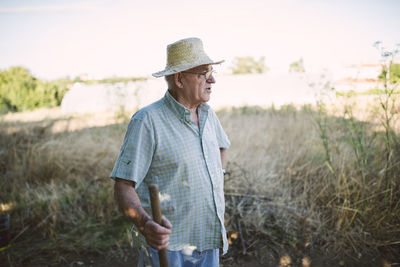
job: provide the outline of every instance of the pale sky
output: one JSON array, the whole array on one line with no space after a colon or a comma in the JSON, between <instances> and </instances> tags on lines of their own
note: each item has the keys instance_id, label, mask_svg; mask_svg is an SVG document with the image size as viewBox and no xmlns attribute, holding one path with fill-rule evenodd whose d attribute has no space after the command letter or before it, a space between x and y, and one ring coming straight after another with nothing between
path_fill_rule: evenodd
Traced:
<instances>
[{"instance_id":1,"label":"pale sky","mask_svg":"<svg viewBox=\"0 0 400 267\"><path fill-rule=\"evenodd\" d=\"M145 1L125 0L88 0L84 1L72 0L0 0L0 70L17 65L26 66L38 78L51 79L67 76L73 77L86 73L101 77L114 76L148 76L152 73L164 69L166 60L166 46L174 41L188 37L200 37L203 41L206 52L215 60L226 59L220 71L227 71L234 57L239 56L265 56L266 65L274 72L287 72L290 63L302 57L308 71L354 64L378 62L378 52L371 44L379 40L389 47L400 42L400 1L394 0L328 0L322 1L310 0L296 1L292 0L272 1L265 0L227 1L175 1L149 0Z\"/></svg>"}]
</instances>

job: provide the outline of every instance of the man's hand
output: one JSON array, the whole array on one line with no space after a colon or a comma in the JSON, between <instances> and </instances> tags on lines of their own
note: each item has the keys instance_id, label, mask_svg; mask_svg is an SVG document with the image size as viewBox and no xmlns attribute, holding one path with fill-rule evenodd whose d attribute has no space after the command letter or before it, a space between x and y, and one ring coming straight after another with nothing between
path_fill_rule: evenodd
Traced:
<instances>
[{"instance_id":1,"label":"man's hand","mask_svg":"<svg viewBox=\"0 0 400 267\"><path fill-rule=\"evenodd\" d=\"M160 250L166 248L169 244L169 235L171 231L172 226L168 219L166 219L163 215L161 225L160 225L153 221L150 216L146 213L141 204L138 196L134 188L135 185L134 182L118 178L116 178L115 188L115 197L121 209L128 218L134 223L137 228L145 238L148 245L149 245L155 249Z\"/></svg>"},{"instance_id":2,"label":"man's hand","mask_svg":"<svg viewBox=\"0 0 400 267\"><path fill-rule=\"evenodd\" d=\"M162 218L162 225L160 225L155 222L151 219L147 220L144 226L144 230L142 233L146 239L147 244L151 246L153 248L157 250L160 250L166 248L169 244L169 234L170 236L172 226L168 219L166 219L163 215Z\"/></svg>"},{"instance_id":3,"label":"man's hand","mask_svg":"<svg viewBox=\"0 0 400 267\"><path fill-rule=\"evenodd\" d=\"M114 188L115 192L115 197L119 206L126 216L134 223L137 228L146 239L146 243L155 249L159 250L165 248L169 245L169 235L171 232L172 225L163 215L161 225L158 224L153 221L150 216L146 213L141 204L138 196L134 188L135 184L131 181L118 178L117 177Z\"/></svg>"}]
</instances>

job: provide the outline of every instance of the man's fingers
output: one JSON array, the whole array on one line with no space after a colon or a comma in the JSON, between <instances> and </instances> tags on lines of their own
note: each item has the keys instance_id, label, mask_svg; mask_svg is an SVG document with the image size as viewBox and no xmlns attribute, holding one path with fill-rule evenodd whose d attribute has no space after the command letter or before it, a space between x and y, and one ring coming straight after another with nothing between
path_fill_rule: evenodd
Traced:
<instances>
[{"instance_id":1,"label":"man's fingers","mask_svg":"<svg viewBox=\"0 0 400 267\"><path fill-rule=\"evenodd\" d=\"M157 245L162 245L169 242L169 236L167 235L161 235L163 236L157 235L153 235L149 234L146 238L147 241L153 243Z\"/></svg>"},{"instance_id":2,"label":"man's fingers","mask_svg":"<svg viewBox=\"0 0 400 267\"><path fill-rule=\"evenodd\" d=\"M172 224L170 222L166 217L162 216L162 226L164 226L166 228L170 229L172 228Z\"/></svg>"},{"instance_id":3,"label":"man's fingers","mask_svg":"<svg viewBox=\"0 0 400 267\"><path fill-rule=\"evenodd\" d=\"M168 247L169 243L169 234L158 234L154 232L150 232L146 234L146 240L148 244L152 247L157 250L160 250Z\"/></svg>"},{"instance_id":4,"label":"man's fingers","mask_svg":"<svg viewBox=\"0 0 400 267\"><path fill-rule=\"evenodd\" d=\"M158 224L152 220L148 220L145 225L144 233L146 240L149 245L155 249L160 250L168 247L169 243L169 234L172 232L169 229ZM167 220L167 224L170 225L170 224Z\"/></svg>"},{"instance_id":5,"label":"man's fingers","mask_svg":"<svg viewBox=\"0 0 400 267\"><path fill-rule=\"evenodd\" d=\"M146 222L145 229L147 231L145 232L150 231L157 234L162 235L168 235L172 232L169 229L158 224L152 220L150 220Z\"/></svg>"},{"instance_id":6,"label":"man's fingers","mask_svg":"<svg viewBox=\"0 0 400 267\"><path fill-rule=\"evenodd\" d=\"M152 244L160 246L167 245L169 243L169 239L168 237L160 239L158 238L150 237L150 235L147 239L148 242Z\"/></svg>"}]
</instances>

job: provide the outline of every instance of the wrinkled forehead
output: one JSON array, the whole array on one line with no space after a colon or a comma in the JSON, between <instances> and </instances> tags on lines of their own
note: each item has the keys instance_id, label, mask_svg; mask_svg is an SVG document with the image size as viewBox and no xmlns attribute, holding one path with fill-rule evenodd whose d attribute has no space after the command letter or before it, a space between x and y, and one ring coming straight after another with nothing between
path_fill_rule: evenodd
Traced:
<instances>
[{"instance_id":1,"label":"wrinkled forehead","mask_svg":"<svg viewBox=\"0 0 400 267\"><path fill-rule=\"evenodd\" d=\"M201 65L196 67L189 70L187 71L193 71L200 72L207 71L212 69L212 65L208 64L204 65Z\"/></svg>"}]
</instances>

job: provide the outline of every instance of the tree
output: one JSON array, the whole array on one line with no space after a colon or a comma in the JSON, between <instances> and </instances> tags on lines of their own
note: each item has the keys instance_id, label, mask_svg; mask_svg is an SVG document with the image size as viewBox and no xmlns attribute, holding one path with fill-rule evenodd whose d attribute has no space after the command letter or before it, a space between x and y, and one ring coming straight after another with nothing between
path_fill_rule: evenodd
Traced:
<instances>
[{"instance_id":1,"label":"tree","mask_svg":"<svg viewBox=\"0 0 400 267\"><path fill-rule=\"evenodd\" d=\"M62 79L55 81L43 81L36 78L32 75L28 69L20 66L10 67L8 70L0 71L0 113L4 113L10 111L18 111L29 110L41 107L51 107L60 105L62 98L67 90L67 83L70 82L66 79Z\"/></svg>"},{"instance_id":2,"label":"tree","mask_svg":"<svg viewBox=\"0 0 400 267\"><path fill-rule=\"evenodd\" d=\"M303 58L301 58L297 61L294 61L294 62L290 64L289 68L289 72L291 72L304 73L305 71L304 65Z\"/></svg>"},{"instance_id":3,"label":"tree","mask_svg":"<svg viewBox=\"0 0 400 267\"><path fill-rule=\"evenodd\" d=\"M265 57L261 57L257 60L252 57L249 56L245 57L235 57L234 61L233 62L233 67L231 67L232 73L233 74L242 74L261 73L265 73L270 70L269 69L265 64Z\"/></svg>"},{"instance_id":4,"label":"tree","mask_svg":"<svg viewBox=\"0 0 400 267\"><path fill-rule=\"evenodd\" d=\"M6 111L8 110L13 111L30 109L34 107L34 105L30 99L32 99L37 83L35 78L30 74L29 70L23 67L17 66L19 67L11 67L7 70L0 72L0 110Z\"/></svg>"}]
</instances>

